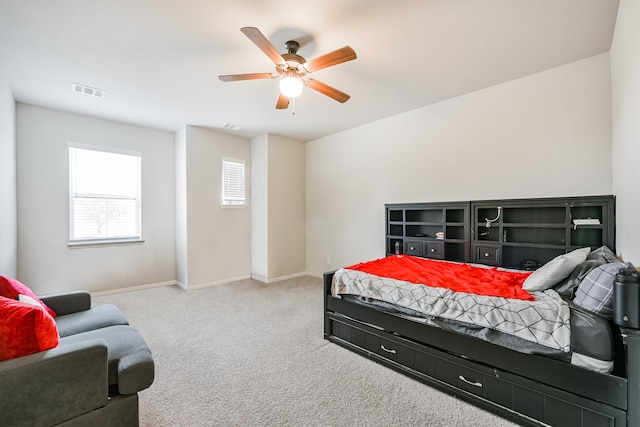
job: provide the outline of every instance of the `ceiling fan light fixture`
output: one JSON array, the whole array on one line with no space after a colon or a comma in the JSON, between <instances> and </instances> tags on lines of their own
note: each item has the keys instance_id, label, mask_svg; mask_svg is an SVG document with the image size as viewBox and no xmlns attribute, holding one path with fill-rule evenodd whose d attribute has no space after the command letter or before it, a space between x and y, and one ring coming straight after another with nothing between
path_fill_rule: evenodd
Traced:
<instances>
[{"instance_id":1,"label":"ceiling fan light fixture","mask_svg":"<svg viewBox=\"0 0 640 427\"><path fill-rule=\"evenodd\" d=\"M281 94L288 98L292 99L297 97L301 95L303 87L303 83L301 79L293 72L286 74L280 81L280 90Z\"/></svg>"},{"instance_id":2,"label":"ceiling fan light fixture","mask_svg":"<svg viewBox=\"0 0 640 427\"><path fill-rule=\"evenodd\" d=\"M219 75L219 79L224 82L277 78L280 77L280 93L276 105L276 109L288 109L291 100L301 95L304 86L308 86L312 90L316 91L337 101L343 103L350 99L349 95L317 80L307 77L308 74L329 67L353 60L357 58L355 51L351 47L346 46L315 58L308 62L301 56L297 54L300 44L296 41L290 40L285 43L286 53L281 54L257 27L242 27L241 32L247 36L275 65L277 73L259 73L224 75Z\"/></svg>"}]
</instances>

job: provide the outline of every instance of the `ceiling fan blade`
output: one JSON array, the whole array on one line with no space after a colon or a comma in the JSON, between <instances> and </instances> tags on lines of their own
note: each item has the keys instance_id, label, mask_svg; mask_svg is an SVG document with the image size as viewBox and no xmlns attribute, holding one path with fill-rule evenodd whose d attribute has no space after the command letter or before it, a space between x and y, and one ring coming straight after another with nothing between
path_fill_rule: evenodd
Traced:
<instances>
[{"instance_id":1,"label":"ceiling fan blade","mask_svg":"<svg viewBox=\"0 0 640 427\"><path fill-rule=\"evenodd\" d=\"M281 94L280 93L277 101L276 108L277 109L287 109L289 105L290 99L287 97Z\"/></svg>"},{"instance_id":2,"label":"ceiling fan blade","mask_svg":"<svg viewBox=\"0 0 640 427\"><path fill-rule=\"evenodd\" d=\"M326 84L310 78L306 80L306 85L312 89L332 98L337 101L343 103L350 99L350 95L340 91Z\"/></svg>"},{"instance_id":3,"label":"ceiling fan blade","mask_svg":"<svg viewBox=\"0 0 640 427\"><path fill-rule=\"evenodd\" d=\"M355 51L351 47L347 46L316 58L309 61L304 64L305 68L310 72L314 72L319 70L325 68L345 62L352 60L357 58Z\"/></svg>"},{"instance_id":4,"label":"ceiling fan blade","mask_svg":"<svg viewBox=\"0 0 640 427\"><path fill-rule=\"evenodd\" d=\"M270 73L252 73L248 74L242 74L226 75L222 75L218 76L221 81L225 82L245 80L268 79L275 78L274 74Z\"/></svg>"},{"instance_id":5,"label":"ceiling fan blade","mask_svg":"<svg viewBox=\"0 0 640 427\"><path fill-rule=\"evenodd\" d=\"M269 40L262 34L260 30L254 27L244 27L240 30L257 46L277 65L281 65L286 62L281 55Z\"/></svg>"}]
</instances>

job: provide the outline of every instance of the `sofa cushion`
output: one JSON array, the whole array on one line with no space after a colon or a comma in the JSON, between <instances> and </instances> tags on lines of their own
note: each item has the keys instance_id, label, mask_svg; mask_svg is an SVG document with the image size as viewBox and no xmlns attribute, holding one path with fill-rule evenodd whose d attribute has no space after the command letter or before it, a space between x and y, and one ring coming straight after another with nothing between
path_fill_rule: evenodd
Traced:
<instances>
[{"instance_id":1,"label":"sofa cushion","mask_svg":"<svg viewBox=\"0 0 640 427\"><path fill-rule=\"evenodd\" d=\"M59 316L89 310L92 306L90 293L86 291L65 291L65 292L43 295L39 295L40 299Z\"/></svg>"},{"instance_id":2,"label":"sofa cushion","mask_svg":"<svg viewBox=\"0 0 640 427\"><path fill-rule=\"evenodd\" d=\"M56 347L59 342L58 332L55 321L39 303L34 304L27 302L23 302L3 297L0 297L0 361L28 355Z\"/></svg>"},{"instance_id":3,"label":"sofa cushion","mask_svg":"<svg viewBox=\"0 0 640 427\"><path fill-rule=\"evenodd\" d=\"M60 337L64 337L106 327L118 325L128 325L128 321L119 308L112 304L99 305L88 310L60 316L55 319L58 329Z\"/></svg>"},{"instance_id":4,"label":"sofa cushion","mask_svg":"<svg viewBox=\"0 0 640 427\"><path fill-rule=\"evenodd\" d=\"M18 296L22 294L32 298L40 303L47 311L51 317L56 317L56 313L44 304L35 294L30 288L17 280L3 276L0 276L0 296L2 296L11 299L18 299Z\"/></svg>"},{"instance_id":5,"label":"sofa cushion","mask_svg":"<svg viewBox=\"0 0 640 427\"><path fill-rule=\"evenodd\" d=\"M118 394L131 394L136 393L150 386L154 379L154 363L151 352L146 342L135 328L125 325L116 325L64 337L60 339L60 345L98 338L106 341L108 350L108 379L109 385L117 389Z\"/></svg>"},{"instance_id":6,"label":"sofa cushion","mask_svg":"<svg viewBox=\"0 0 640 427\"><path fill-rule=\"evenodd\" d=\"M103 340L88 340L84 342L65 345L23 357L0 362L0 426L58 426L62 423L81 414L91 412L108 404L107 385L107 345ZM106 424L81 424L85 426L94 426ZM125 424L113 424L121 427Z\"/></svg>"}]
</instances>

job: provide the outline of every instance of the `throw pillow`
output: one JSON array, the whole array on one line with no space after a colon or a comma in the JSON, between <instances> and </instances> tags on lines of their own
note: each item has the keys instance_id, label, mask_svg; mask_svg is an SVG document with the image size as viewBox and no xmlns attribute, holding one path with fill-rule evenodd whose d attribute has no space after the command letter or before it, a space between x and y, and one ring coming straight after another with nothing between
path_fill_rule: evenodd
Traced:
<instances>
[{"instance_id":1,"label":"throw pillow","mask_svg":"<svg viewBox=\"0 0 640 427\"><path fill-rule=\"evenodd\" d=\"M17 280L3 276L0 276L0 296L2 296L11 299L18 299L19 295L25 295L30 297L39 302L52 317L55 318L56 314L53 310L46 306L35 294L31 289Z\"/></svg>"},{"instance_id":2,"label":"throw pillow","mask_svg":"<svg viewBox=\"0 0 640 427\"><path fill-rule=\"evenodd\" d=\"M635 269L631 263L614 262L604 264L595 268L588 273L577 288L574 303L579 306L608 318L612 318L613 314L613 291L616 273L628 268Z\"/></svg>"},{"instance_id":3,"label":"throw pillow","mask_svg":"<svg viewBox=\"0 0 640 427\"><path fill-rule=\"evenodd\" d=\"M553 287L552 289L562 296L571 299L575 296L575 290L590 271L606 262L599 260L591 260L587 259L587 260L575 267L573 271L568 276Z\"/></svg>"},{"instance_id":4,"label":"throw pillow","mask_svg":"<svg viewBox=\"0 0 640 427\"><path fill-rule=\"evenodd\" d=\"M587 260L600 260L604 263L616 262L620 262L616 255L606 246L602 246L592 251L587 257Z\"/></svg>"},{"instance_id":5,"label":"throw pillow","mask_svg":"<svg viewBox=\"0 0 640 427\"><path fill-rule=\"evenodd\" d=\"M575 267L585 261L587 256L591 250L589 247L584 247L559 256L553 259L538 269L531 275L527 278L523 284L523 289L527 291L543 291L549 289L567 277L572 272Z\"/></svg>"},{"instance_id":6,"label":"throw pillow","mask_svg":"<svg viewBox=\"0 0 640 427\"><path fill-rule=\"evenodd\" d=\"M17 299L19 300L17 301L28 303L34 305L40 305L40 303L38 301L31 297L26 295L20 294Z\"/></svg>"},{"instance_id":7,"label":"throw pillow","mask_svg":"<svg viewBox=\"0 0 640 427\"><path fill-rule=\"evenodd\" d=\"M59 336L55 321L40 304L35 305L3 297L0 297L0 361L24 356L57 347L59 341Z\"/></svg>"}]
</instances>

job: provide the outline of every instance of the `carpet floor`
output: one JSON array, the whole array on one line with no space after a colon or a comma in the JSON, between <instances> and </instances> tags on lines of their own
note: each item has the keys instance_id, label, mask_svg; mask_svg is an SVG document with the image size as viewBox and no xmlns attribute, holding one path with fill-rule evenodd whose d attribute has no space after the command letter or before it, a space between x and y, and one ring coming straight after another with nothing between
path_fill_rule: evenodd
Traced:
<instances>
[{"instance_id":1,"label":"carpet floor","mask_svg":"<svg viewBox=\"0 0 640 427\"><path fill-rule=\"evenodd\" d=\"M487 426L495 427L514 426L512 423L355 354L323 339L323 286L320 278L303 277L266 285L257 281L247 280L186 291L174 286L156 288L94 297L94 304L115 303L145 338L152 350L156 368L156 379L150 388L140 393L140 426L145 427L184 426Z\"/></svg>"}]
</instances>

